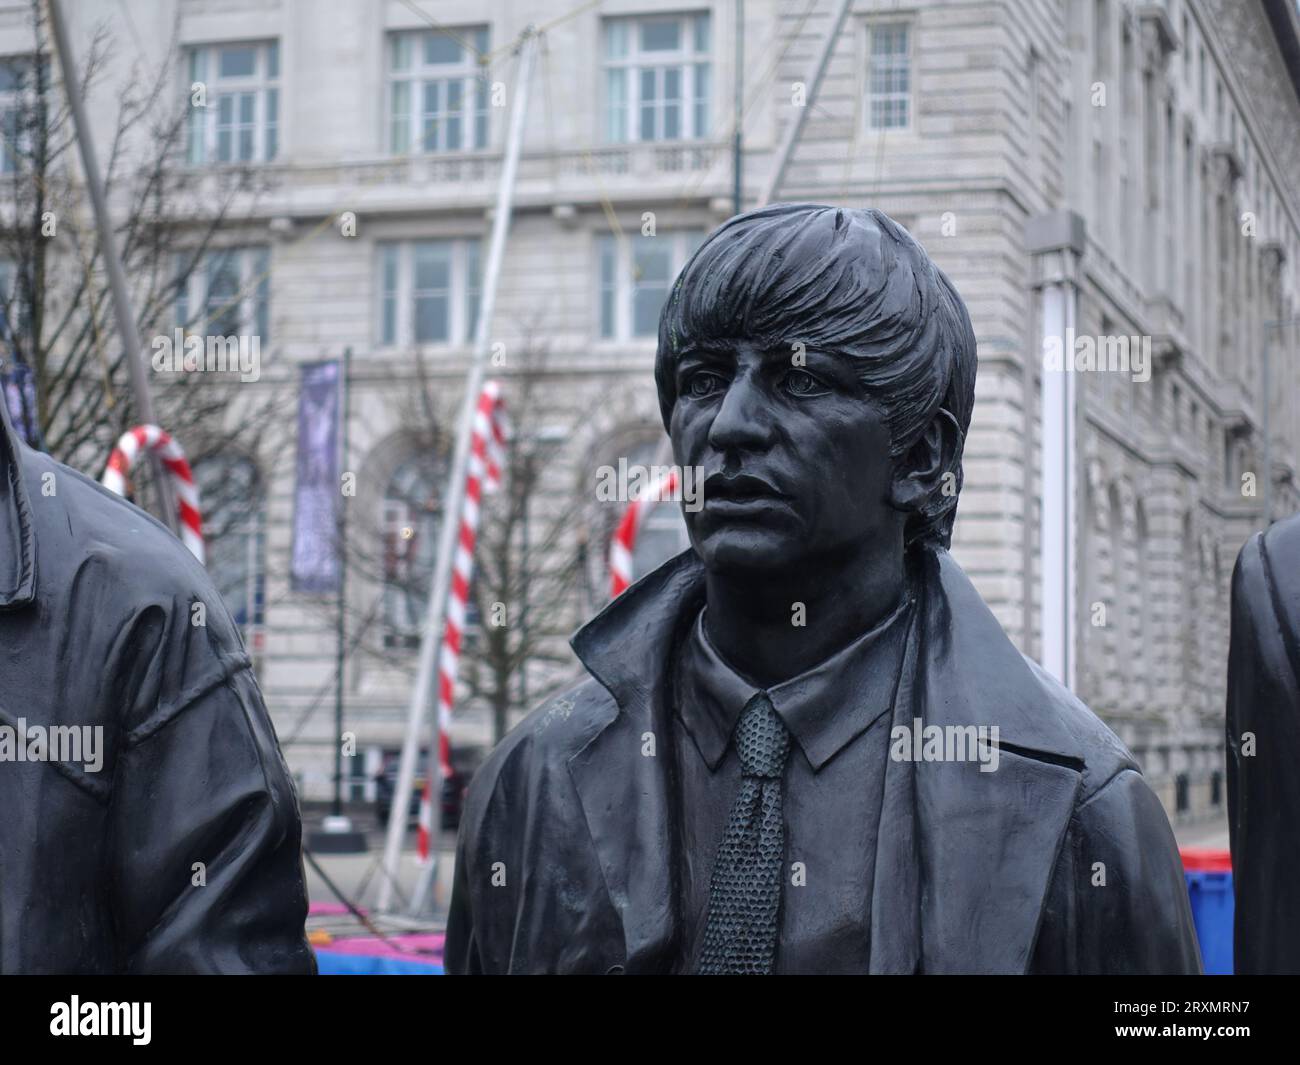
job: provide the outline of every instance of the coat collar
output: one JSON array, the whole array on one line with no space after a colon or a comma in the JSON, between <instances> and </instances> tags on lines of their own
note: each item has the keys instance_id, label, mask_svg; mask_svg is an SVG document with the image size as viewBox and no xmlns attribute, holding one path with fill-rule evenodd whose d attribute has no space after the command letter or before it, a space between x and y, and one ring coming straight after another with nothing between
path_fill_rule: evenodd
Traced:
<instances>
[{"instance_id":1,"label":"coat collar","mask_svg":"<svg viewBox=\"0 0 1300 1065\"><path fill-rule=\"evenodd\" d=\"M630 973L665 971L671 966L677 920L677 871L671 857L676 849L668 766L671 760L667 682L674 644L703 603L703 567L690 550L651 573L617 598L572 638L573 649L595 679L609 691L614 701L602 703L596 734L567 762L604 872L606 890L623 923L625 947L624 970Z\"/></svg>"},{"instance_id":2,"label":"coat collar","mask_svg":"<svg viewBox=\"0 0 1300 1065\"><path fill-rule=\"evenodd\" d=\"M887 618L834 654L800 674L764 690L735 669L712 644L706 631L705 612L698 614L682 650L682 661L675 680L679 690L690 695L676 700L674 709L710 769L715 771L725 755L738 720L755 695L763 690L815 773L858 736L872 726L893 704L907 632L911 601L905 598Z\"/></svg>"},{"instance_id":3,"label":"coat collar","mask_svg":"<svg viewBox=\"0 0 1300 1065\"><path fill-rule=\"evenodd\" d=\"M872 970L882 972L1024 972L1030 963L1042 907L1085 770L1078 744L1057 711L1064 694L1048 687L1013 646L964 573L945 551L924 552L915 561L916 598L894 725L998 725L999 764L995 772L979 772L979 763L889 762L878 843L873 911ZM635 584L575 635L571 646L591 674L612 696L591 740L568 761L606 879L606 888L623 921L628 971L663 969L670 958L676 927L675 827L668 769L668 676L674 648L704 604L703 565L690 549Z\"/></svg>"},{"instance_id":4,"label":"coat collar","mask_svg":"<svg viewBox=\"0 0 1300 1065\"><path fill-rule=\"evenodd\" d=\"M35 598L36 548L32 514L23 477L21 446L13 430L4 396L0 393L0 611L16 609L29 605Z\"/></svg>"}]
</instances>

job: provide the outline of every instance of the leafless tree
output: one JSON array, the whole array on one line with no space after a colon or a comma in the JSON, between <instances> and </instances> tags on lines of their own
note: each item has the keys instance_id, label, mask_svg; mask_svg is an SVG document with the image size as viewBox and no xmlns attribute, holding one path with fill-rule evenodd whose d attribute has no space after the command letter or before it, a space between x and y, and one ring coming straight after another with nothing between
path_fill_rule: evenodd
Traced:
<instances>
[{"instance_id":1,"label":"leafless tree","mask_svg":"<svg viewBox=\"0 0 1300 1065\"><path fill-rule=\"evenodd\" d=\"M97 476L117 436L139 420L129 382L129 367L112 320L112 305L89 201L78 168L76 139L66 93L51 64L52 46L43 3L32 0L34 43L30 56L7 60L0 71L5 90L0 120L7 183L12 191L0 209L0 305L3 314L2 369L28 435L55 458ZM190 103L175 74L179 48L173 44L159 70L134 70L119 104L112 135L100 140L106 194L116 214L116 232L141 336L145 338L193 323L175 321L176 297L202 263L217 234L232 223L231 206L239 195L256 198L256 178L249 168L223 167L216 173L186 166L183 153ZM272 421L269 410L255 417L244 395L237 428L228 414L238 394L232 381L212 373L155 376L155 418L182 442L194 463L225 449L237 431L242 450L256 451L255 432ZM115 46L105 29L98 30L83 58L76 91L86 98L100 91L105 58Z\"/></svg>"},{"instance_id":2,"label":"leafless tree","mask_svg":"<svg viewBox=\"0 0 1300 1065\"><path fill-rule=\"evenodd\" d=\"M551 461L553 452L576 427L558 423L545 402L545 350L529 342L513 358L512 372L504 378L510 431L504 454L499 491L485 496L475 553L475 570L470 599L471 620L460 659L460 677L471 698L491 710L494 743L505 736L512 712L529 708L572 679L573 658L564 639L577 615L585 562L579 491ZM417 352L414 357L416 382L398 404L394 420L414 453L426 459L427 476L410 481L402 502L408 515L433 515L434 522L415 522L401 531L384 527L379 514L352 514L345 537L349 588L348 653L414 675L417 628L395 632L386 622L381 600L385 594L409 597L416 623L423 617L442 512L455 413L440 402L438 387ZM333 600L320 603L323 613L334 609Z\"/></svg>"}]
</instances>

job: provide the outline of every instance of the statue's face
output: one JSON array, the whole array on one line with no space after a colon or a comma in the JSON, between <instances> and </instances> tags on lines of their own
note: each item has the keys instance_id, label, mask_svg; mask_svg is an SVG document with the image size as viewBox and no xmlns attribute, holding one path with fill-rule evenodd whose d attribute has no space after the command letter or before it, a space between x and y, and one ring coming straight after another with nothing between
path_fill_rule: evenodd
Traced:
<instances>
[{"instance_id":1,"label":"statue's face","mask_svg":"<svg viewBox=\"0 0 1300 1065\"><path fill-rule=\"evenodd\" d=\"M684 512L692 544L708 569L771 571L778 568L851 561L857 551L877 537L896 533L903 518L889 502L894 467L883 409L865 393L848 358L807 350L800 367L789 349L765 350L745 340L711 342L683 354L676 368L677 399L671 415L670 432L677 464L701 468L704 479L702 509Z\"/></svg>"}]
</instances>

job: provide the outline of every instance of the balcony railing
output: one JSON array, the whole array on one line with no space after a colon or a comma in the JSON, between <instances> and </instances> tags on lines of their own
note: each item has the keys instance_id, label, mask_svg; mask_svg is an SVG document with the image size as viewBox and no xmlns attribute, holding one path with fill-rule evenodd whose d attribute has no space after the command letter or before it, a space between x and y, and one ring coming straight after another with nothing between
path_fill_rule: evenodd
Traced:
<instances>
[{"instance_id":1,"label":"balcony railing","mask_svg":"<svg viewBox=\"0 0 1300 1065\"><path fill-rule=\"evenodd\" d=\"M703 142L673 142L599 146L595 148L522 153L518 179L521 187L550 187L557 195L593 180L617 182L619 186L657 184L665 177L678 176L683 182L706 177L728 159L723 144ZM498 153L468 152L419 154L344 162L271 164L264 169L272 192L291 189L304 191L338 188L455 186L459 192L487 192L499 178L502 157Z\"/></svg>"}]
</instances>

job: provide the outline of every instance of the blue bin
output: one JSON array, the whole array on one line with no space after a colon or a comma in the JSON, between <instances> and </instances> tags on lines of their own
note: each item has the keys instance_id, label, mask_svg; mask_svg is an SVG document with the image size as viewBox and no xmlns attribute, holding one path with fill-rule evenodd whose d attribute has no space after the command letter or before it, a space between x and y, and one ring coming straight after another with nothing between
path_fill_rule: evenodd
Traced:
<instances>
[{"instance_id":1,"label":"blue bin","mask_svg":"<svg viewBox=\"0 0 1300 1065\"><path fill-rule=\"evenodd\" d=\"M441 975L444 971L441 965L390 957L365 955L317 950L316 955L319 975Z\"/></svg>"},{"instance_id":2,"label":"blue bin","mask_svg":"<svg viewBox=\"0 0 1300 1065\"><path fill-rule=\"evenodd\" d=\"M1216 975L1231 975L1233 971L1233 940L1234 894L1232 873L1228 871L1198 871L1184 870L1193 917L1202 956L1204 973Z\"/></svg>"}]
</instances>

